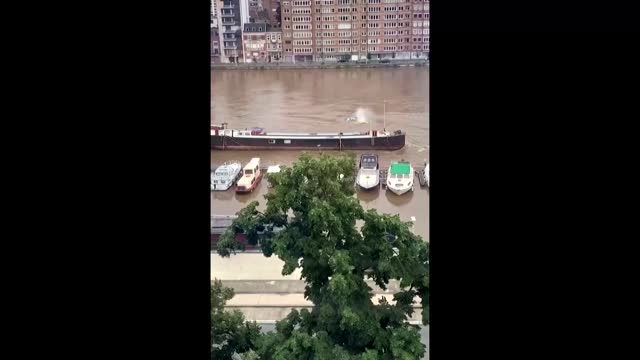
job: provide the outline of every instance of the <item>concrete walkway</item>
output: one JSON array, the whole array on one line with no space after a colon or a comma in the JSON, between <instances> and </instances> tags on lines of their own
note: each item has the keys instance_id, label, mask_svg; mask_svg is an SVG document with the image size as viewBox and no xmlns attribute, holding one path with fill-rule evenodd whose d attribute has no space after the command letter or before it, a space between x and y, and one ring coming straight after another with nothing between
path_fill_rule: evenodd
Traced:
<instances>
[{"instance_id":1,"label":"concrete walkway","mask_svg":"<svg viewBox=\"0 0 640 360\"><path fill-rule=\"evenodd\" d=\"M243 313L247 321L255 321L261 323L265 322L268 323L283 319L290 313L293 308L299 311L305 308L310 311L311 307L293 307L279 306L267 307L249 306L247 307L227 307L226 310L237 310ZM411 317L406 320L415 324L421 323L422 319L422 308L415 308Z\"/></svg>"},{"instance_id":2,"label":"concrete walkway","mask_svg":"<svg viewBox=\"0 0 640 360\"><path fill-rule=\"evenodd\" d=\"M211 257L211 279L230 280L300 280L301 270L297 269L292 275L282 276L282 270L284 263L275 256L268 258L261 253L239 253L228 258L224 258L212 252Z\"/></svg>"},{"instance_id":3,"label":"concrete walkway","mask_svg":"<svg viewBox=\"0 0 640 360\"><path fill-rule=\"evenodd\" d=\"M270 294L266 293L260 294L248 294L236 293L234 297L228 301L226 307L312 307L313 303L305 298L303 294ZM395 304L393 298L393 294L375 294L371 301L377 306L383 297L391 304ZM420 303L421 301L420 297L415 297L416 305L413 307L421 307Z\"/></svg>"},{"instance_id":4,"label":"concrete walkway","mask_svg":"<svg viewBox=\"0 0 640 360\"><path fill-rule=\"evenodd\" d=\"M236 293L254 294L264 293L277 294L304 293L305 287L305 282L301 280L272 280L268 281L260 280L222 280L225 286L233 288ZM374 281L365 281L375 294L392 294L397 292L400 290L398 281L391 281L386 290L383 290L376 285Z\"/></svg>"},{"instance_id":5,"label":"concrete walkway","mask_svg":"<svg viewBox=\"0 0 640 360\"><path fill-rule=\"evenodd\" d=\"M225 286L233 288L235 292L235 296L227 302L227 308L241 311L245 316L247 320L266 322L279 320L285 317L293 309L309 308L314 305L304 298L305 283L300 278L300 268L287 277L281 274L283 262L275 256L268 258L261 253L240 253L225 259L212 252L211 257L211 279L220 279ZM372 300L376 305L382 296L386 297L388 302L393 303L393 294L399 291L399 285L397 281L391 281L387 290L382 290L372 281L366 281L375 295ZM420 298L416 297L415 311L410 320L420 322L421 316Z\"/></svg>"}]
</instances>

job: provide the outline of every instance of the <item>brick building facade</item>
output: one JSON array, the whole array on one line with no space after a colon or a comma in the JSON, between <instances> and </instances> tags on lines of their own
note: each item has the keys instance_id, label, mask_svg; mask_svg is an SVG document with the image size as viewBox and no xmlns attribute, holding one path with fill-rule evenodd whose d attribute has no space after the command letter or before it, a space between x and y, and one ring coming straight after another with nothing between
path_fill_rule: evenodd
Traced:
<instances>
[{"instance_id":1,"label":"brick building facade","mask_svg":"<svg viewBox=\"0 0 640 360\"><path fill-rule=\"evenodd\" d=\"M284 60L288 62L311 61L333 61L346 60L427 58L429 50L429 1L415 0L281 0L281 19L283 38Z\"/></svg>"}]
</instances>

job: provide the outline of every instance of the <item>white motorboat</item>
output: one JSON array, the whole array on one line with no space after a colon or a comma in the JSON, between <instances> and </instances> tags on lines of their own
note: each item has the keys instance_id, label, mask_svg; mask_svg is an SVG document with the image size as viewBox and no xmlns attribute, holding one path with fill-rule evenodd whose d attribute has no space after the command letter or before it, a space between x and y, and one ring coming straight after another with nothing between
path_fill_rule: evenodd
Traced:
<instances>
[{"instance_id":1,"label":"white motorboat","mask_svg":"<svg viewBox=\"0 0 640 360\"><path fill-rule=\"evenodd\" d=\"M267 175L267 180L269 180L269 177L273 174L278 173L282 170L281 169L279 165L273 165L275 166L270 166L267 168L266 177ZM268 183L268 187L272 187L273 186L269 181Z\"/></svg>"},{"instance_id":2,"label":"white motorboat","mask_svg":"<svg viewBox=\"0 0 640 360\"><path fill-rule=\"evenodd\" d=\"M394 162L390 165L387 177L387 188L397 195L401 195L409 191L414 191L414 170L410 163L405 161L401 161L399 162Z\"/></svg>"},{"instance_id":3,"label":"white motorboat","mask_svg":"<svg viewBox=\"0 0 640 360\"><path fill-rule=\"evenodd\" d=\"M370 190L379 186L380 178L380 173L378 159L377 155L373 154L362 154L361 157L359 170L356 178L356 182L362 189L366 190Z\"/></svg>"},{"instance_id":4,"label":"white motorboat","mask_svg":"<svg viewBox=\"0 0 640 360\"><path fill-rule=\"evenodd\" d=\"M211 190L216 191L225 191L235 184L241 174L242 166L240 162L236 161L232 161L223 164L216 169L211 175Z\"/></svg>"},{"instance_id":5,"label":"white motorboat","mask_svg":"<svg viewBox=\"0 0 640 360\"><path fill-rule=\"evenodd\" d=\"M430 187L430 177L429 164L427 164L424 170L424 174L427 184L428 187Z\"/></svg>"}]
</instances>

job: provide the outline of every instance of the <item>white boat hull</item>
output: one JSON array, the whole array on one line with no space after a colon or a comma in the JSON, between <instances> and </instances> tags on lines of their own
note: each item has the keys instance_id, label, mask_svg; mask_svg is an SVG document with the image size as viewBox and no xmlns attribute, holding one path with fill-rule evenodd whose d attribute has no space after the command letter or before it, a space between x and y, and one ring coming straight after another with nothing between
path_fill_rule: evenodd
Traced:
<instances>
[{"instance_id":1,"label":"white boat hull","mask_svg":"<svg viewBox=\"0 0 640 360\"><path fill-rule=\"evenodd\" d=\"M402 195L414 189L414 182L415 180L414 175L415 173L413 168L409 163L408 169L403 169L403 174L393 175L393 166L398 163L392 163L389 169L388 174L386 181L386 185L387 189L398 195ZM408 172L404 172L408 170Z\"/></svg>"},{"instance_id":2,"label":"white boat hull","mask_svg":"<svg viewBox=\"0 0 640 360\"><path fill-rule=\"evenodd\" d=\"M237 181L241 172L240 171L240 167L238 167L230 176L223 179L217 179L218 181L223 180L226 182L222 183L213 183L213 179L212 177L211 190L214 191L226 191L232 187Z\"/></svg>"},{"instance_id":3,"label":"white boat hull","mask_svg":"<svg viewBox=\"0 0 640 360\"><path fill-rule=\"evenodd\" d=\"M426 168L424 170L424 177L426 178L427 186L430 187L430 174L429 165L431 164L427 164Z\"/></svg>"},{"instance_id":4,"label":"white boat hull","mask_svg":"<svg viewBox=\"0 0 640 360\"><path fill-rule=\"evenodd\" d=\"M389 190L397 195L402 195L408 192L413 189L413 183L412 185L408 187L398 188L387 185L387 187Z\"/></svg>"},{"instance_id":5,"label":"white boat hull","mask_svg":"<svg viewBox=\"0 0 640 360\"><path fill-rule=\"evenodd\" d=\"M214 184L211 186L211 190L214 191L227 191L233 185L230 183L226 183L228 184Z\"/></svg>"},{"instance_id":6,"label":"white boat hull","mask_svg":"<svg viewBox=\"0 0 640 360\"><path fill-rule=\"evenodd\" d=\"M379 182L376 183L372 185L368 185L358 184L363 190L371 190L379 187Z\"/></svg>"},{"instance_id":7,"label":"white boat hull","mask_svg":"<svg viewBox=\"0 0 640 360\"><path fill-rule=\"evenodd\" d=\"M365 190L370 190L380 186L379 185L380 181L379 174L375 174L377 175L359 175L356 182L358 186Z\"/></svg>"}]
</instances>

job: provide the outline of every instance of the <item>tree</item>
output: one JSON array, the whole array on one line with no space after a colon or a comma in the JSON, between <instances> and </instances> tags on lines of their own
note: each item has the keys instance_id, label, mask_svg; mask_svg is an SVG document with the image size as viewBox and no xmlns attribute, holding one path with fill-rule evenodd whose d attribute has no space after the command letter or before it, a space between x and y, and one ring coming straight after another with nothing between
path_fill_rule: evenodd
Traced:
<instances>
[{"instance_id":1,"label":"tree","mask_svg":"<svg viewBox=\"0 0 640 360\"><path fill-rule=\"evenodd\" d=\"M275 17L277 26L280 27L281 23L281 6L279 2L277 9L276 7Z\"/></svg>"},{"instance_id":2,"label":"tree","mask_svg":"<svg viewBox=\"0 0 640 360\"><path fill-rule=\"evenodd\" d=\"M423 308L422 320L425 325L429 323L429 245L410 230L409 223L402 222L398 215L381 215L374 210L364 211L356 197L354 187L356 162L354 156L309 155L304 153L292 167L286 167L269 178L274 188L265 197L267 205L263 212L257 210L258 203L254 201L238 213L233 225L222 235L218 247L219 254L225 257L244 247L234 239L237 233L244 233L252 245L259 244L265 256L275 254L284 262L283 275L291 274L299 266L305 283L305 297L314 303L312 310L292 311L287 318L277 323L276 332L265 335L258 340L256 351L263 360L308 359L420 359L425 351L417 327L406 323L407 316L412 316L414 300L419 295ZM372 289L365 283L370 278L382 289L386 289L391 279L399 280L402 290L393 296L394 304L384 298L376 305L372 300Z\"/></svg>"},{"instance_id":3,"label":"tree","mask_svg":"<svg viewBox=\"0 0 640 360\"><path fill-rule=\"evenodd\" d=\"M222 360L232 359L235 354L241 354L246 353L253 349L260 334L260 329L256 323L246 322L242 313L238 310L230 311L225 311L224 307L227 301L234 297L233 289L229 288L223 286L221 280L214 280L211 289L211 334L212 340L211 359Z\"/></svg>"}]
</instances>

